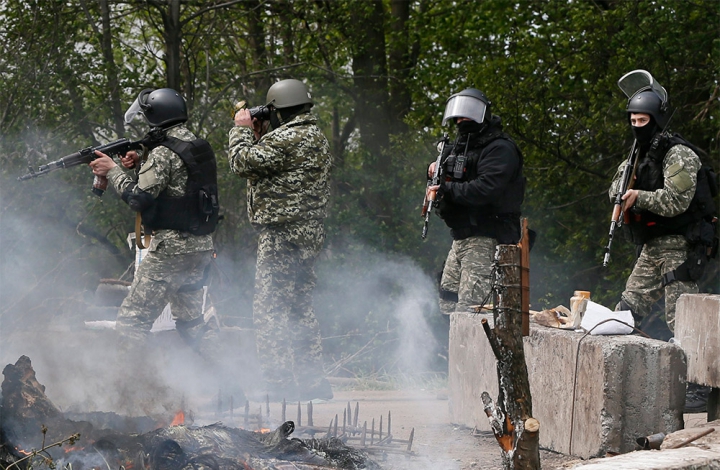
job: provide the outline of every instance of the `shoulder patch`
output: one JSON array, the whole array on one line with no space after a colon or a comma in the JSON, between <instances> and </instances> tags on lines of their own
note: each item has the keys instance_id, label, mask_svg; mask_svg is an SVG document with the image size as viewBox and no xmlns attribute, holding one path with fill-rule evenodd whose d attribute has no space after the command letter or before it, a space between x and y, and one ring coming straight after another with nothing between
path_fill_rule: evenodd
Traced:
<instances>
[{"instance_id":1,"label":"shoulder patch","mask_svg":"<svg viewBox=\"0 0 720 470\"><path fill-rule=\"evenodd\" d=\"M138 185L142 188L147 188L153 186L157 183L157 177L155 171L154 172L155 161L154 159L150 159L142 165L138 174Z\"/></svg>"},{"instance_id":2,"label":"shoulder patch","mask_svg":"<svg viewBox=\"0 0 720 470\"><path fill-rule=\"evenodd\" d=\"M684 192L688 190L693 187L693 181L691 176L682 164L678 163L673 163L668 169L669 179L672 183L680 192Z\"/></svg>"}]
</instances>

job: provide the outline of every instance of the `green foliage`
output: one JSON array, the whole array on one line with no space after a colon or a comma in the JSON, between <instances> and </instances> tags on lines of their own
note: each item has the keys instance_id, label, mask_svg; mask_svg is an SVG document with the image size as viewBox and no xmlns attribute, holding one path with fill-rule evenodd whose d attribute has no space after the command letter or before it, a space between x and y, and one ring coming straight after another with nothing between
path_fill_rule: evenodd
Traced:
<instances>
[{"instance_id":1,"label":"green foliage","mask_svg":"<svg viewBox=\"0 0 720 470\"><path fill-rule=\"evenodd\" d=\"M223 219L217 233L219 310L227 317L246 317L251 309L255 234L247 220L245 182L230 174L225 157L233 103L240 99L260 105L270 84L281 78L301 78L309 84L322 128L330 140L334 155L332 200L326 253L318 266L320 292L317 307L325 335L331 360L340 361L369 343L378 343L350 366L369 373L395 366L380 359L396 351L404 326L393 310L409 290L406 283L386 280L387 289L366 283L377 292L373 303L359 302L349 325L332 313L349 307L355 282L378 273L379 264L364 263L369 258L388 258L424 272L428 291L451 243L443 221L432 216L429 239L422 243L420 211L427 165L436 158L434 144L445 130L439 125L447 96L470 85L482 89L523 152L528 183L523 212L539 235L531 257L531 299L534 310L567 303L574 289L591 290L594 300L612 307L618 298L634 258L634 247L616 236L610 269L601 268L611 209L606 192L615 171L628 152L631 138L624 111L625 99L615 83L621 75L636 68L648 69L669 92L676 109L671 126L708 153L702 157L719 168L718 36L720 3L705 0L581 1L554 0L426 1L411 2L406 16L387 1L214 1L182 3L175 23L169 5L162 2L109 1L109 25L102 22L101 2L3 2L0 6L0 136L2 224L19 228L8 233L29 243L65 247L45 254L46 262L3 266L3 275L40 279L70 252L82 253L82 289L92 289L92 278L120 276L134 259L124 243L134 217L110 191L100 200L89 194L91 172L80 168L54 173L40 180L17 183L15 178L27 170L92 144L141 135L147 130L136 121L117 136L116 121L141 89L176 83L190 104L190 128L210 141L218 155ZM43 281L13 291L0 315L8 317L46 301ZM443 334L436 308L422 299L423 319ZM46 238L35 239L27 226L41 227ZM177 55L178 68L169 66Z\"/></svg>"}]
</instances>

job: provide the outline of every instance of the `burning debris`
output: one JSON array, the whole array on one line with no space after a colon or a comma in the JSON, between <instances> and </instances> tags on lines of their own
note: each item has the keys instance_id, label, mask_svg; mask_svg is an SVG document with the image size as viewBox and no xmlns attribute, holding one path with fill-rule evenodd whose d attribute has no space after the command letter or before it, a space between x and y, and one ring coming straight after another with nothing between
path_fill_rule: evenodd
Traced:
<instances>
[{"instance_id":1,"label":"burning debris","mask_svg":"<svg viewBox=\"0 0 720 470\"><path fill-rule=\"evenodd\" d=\"M365 451L348 446L345 440L335 437L301 439L289 437L295 430L295 423L287 420L273 431L263 433L225 426L219 423L200 427L181 425L168 426L144 432L125 432L130 427L147 427L147 421L130 419L124 421L124 429L100 428L88 422L68 419L45 395L45 387L37 381L29 358L23 355L16 363L5 367L0 410L0 468L26 468L44 465L77 470L108 468L167 470L196 469L231 470L275 470L292 469L309 470L329 468L380 470L380 466L368 457Z\"/></svg>"}]
</instances>

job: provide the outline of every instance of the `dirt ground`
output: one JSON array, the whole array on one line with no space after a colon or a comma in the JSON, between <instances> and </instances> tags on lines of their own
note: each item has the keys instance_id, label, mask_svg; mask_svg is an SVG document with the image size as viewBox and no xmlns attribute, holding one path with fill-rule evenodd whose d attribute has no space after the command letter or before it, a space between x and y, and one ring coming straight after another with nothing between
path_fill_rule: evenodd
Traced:
<instances>
[{"instance_id":1,"label":"dirt ground","mask_svg":"<svg viewBox=\"0 0 720 470\"><path fill-rule=\"evenodd\" d=\"M391 412L391 430L394 437L406 441L414 427L414 436L411 456L396 453L384 455L375 453L370 455L386 470L496 470L502 468L500 449L493 435L488 432L480 432L450 423L447 393L427 390L409 391L403 390L377 391L335 390L332 401L313 403L313 420L315 426L328 426L338 416L339 427L342 425L343 414L349 403L352 413L358 408L358 425L367 420L369 430L374 417L377 431L381 415L383 419L384 433L387 433L387 415ZM586 461L577 457L569 456L541 449L541 465L544 470L569 469ZM707 414L685 414L685 428L706 422ZM296 419L297 405L288 408L287 419ZM398 450L403 450L405 446L392 446ZM303 405L303 420L306 420L305 409ZM272 409L281 404L270 404Z\"/></svg>"},{"instance_id":2,"label":"dirt ground","mask_svg":"<svg viewBox=\"0 0 720 470\"><path fill-rule=\"evenodd\" d=\"M394 438L407 441L414 428L414 434L411 455L404 452L406 445L391 445L391 452L370 454L372 458L386 470L493 470L502 468L500 449L494 437L489 432L480 432L450 423L447 391L427 390L358 390L343 383L333 383L334 399L327 401L313 403L313 425L327 428L337 415L340 428L349 403L353 414L358 407L358 425L367 422L369 431L373 418L378 431L381 415L383 420L383 435L387 434L387 416L391 412L391 430ZM37 345L48 345L54 341L40 341L15 334L14 341L0 342L0 358L3 364L14 363L21 354L29 354L35 365L38 379L47 387L48 398L66 407L81 395L78 390L66 388L75 383L89 384L73 377L102 377L97 368L106 368L109 362L93 355L94 360L85 363L75 349L68 347L75 344L63 336L62 348L51 350L53 361L41 360ZM221 421L228 425L242 426L240 415L241 404L236 402L234 419L218 415L214 410L219 408L217 396L211 392L195 403L198 412L196 424L201 425ZM568 469L582 462L579 458L541 450L541 463L544 470ZM685 428L706 422L707 414L685 415ZM270 415L276 425L280 425L281 403L270 403ZM297 421L297 404L287 406L285 419ZM302 425L307 425L306 404L302 404ZM86 335L70 335L76 340L93 338ZM256 410L265 404L252 402L252 409ZM86 398L82 402L87 406L91 405Z\"/></svg>"},{"instance_id":3,"label":"dirt ground","mask_svg":"<svg viewBox=\"0 0 720 470\"><path fill-rule=\"evenodd\" d=\"M449 422L447 393L425 390L413 391L397 390L369 391L335 390L333 400L313 403L313 425L327 428L337 415L340 429L342 427L343 415L349 404L353 417L357 406L359 427L367 421L368 434L374 418L376 434L378 432L381 415L383 420L383 436L387 434L388 411L391 417L391 431L394 438L407 441L414 428L414 435L411 455L401 452L406 450L406 444L390 446L391 451L385 454L374 452L370 454L385 470L495 470L502 467L499 447L492 433L479 433L467 428L453 425ZM568 468L579 459L546 451L541 451L542 469L560 469ZM297 408L296 404L287 407L286 418L296 420ZM271 416L277 416L281 409L281 404L270 403ZM303 425L307 425L306 404L301 405Z\"/></svg>"}]
</instances>

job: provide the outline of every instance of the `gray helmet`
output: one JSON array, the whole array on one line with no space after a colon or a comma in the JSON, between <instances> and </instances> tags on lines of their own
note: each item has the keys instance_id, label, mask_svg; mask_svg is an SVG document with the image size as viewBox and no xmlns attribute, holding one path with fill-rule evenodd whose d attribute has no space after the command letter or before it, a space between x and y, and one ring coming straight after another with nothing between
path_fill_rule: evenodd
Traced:
<instances>
[{"instance_id":1,"label":"gray helmet","mask_svg":"<svg viewBox=\"0 0 720 470\"><path fill-rule=\"evenodd\" d=\"M482 91L473 88L469 88L452 95L447 101L445 111L443 116L442 125L446 124L448 120L461 117L470 119L478 123L482 123L490 117L490 102Z\"/></svg>"},{"instance_id":2,"label":"gray helmet","mask_svg":"<svg viewBox=\"0 0 720 470\"><path fill-rule=\"evenodd\" d=\"M286 79L273 84L268 91L267 95L266 106L273 106L278 109L286 108L306 104L313 105L312 99L307 87L302 81L294 79Z\"/></svg>"},{"instance_id":3,"label":"gray helmet","mask_svg":"<svg viewBox=\"0 0 720 470\"><path fill-rule=\"evenodd\" d=\"M664 129L668 123L669 117L666 104L653 90L646 90L636 94L629 99L626 109L628 113L643 113L652 116L659 128Z\"/></svg>"},{"instance_id":4,"label":"gray helmet","mask_svg":"<svg viewBox=\"0 0 720 470\"><path fill-rule=\"evenodd\" d=\"M167 128L173 125L187 121L187 107L184 98L175 90L168 88L160 89L146 89L142 90L135 101L125 114L125 122L128 123L138 114L143 115L150 126L154 127Z\"/></svg>"}]
</instances>

